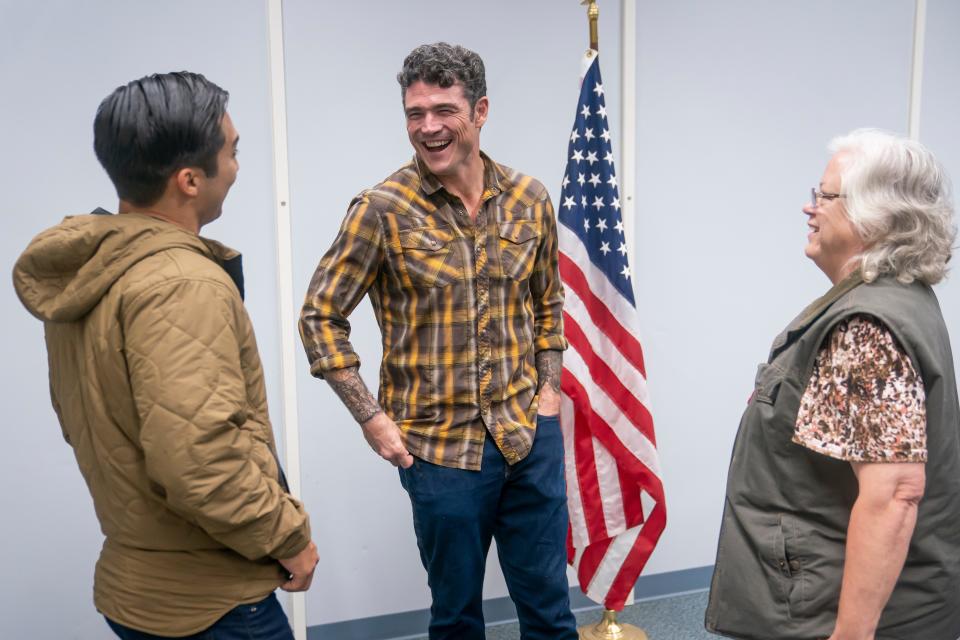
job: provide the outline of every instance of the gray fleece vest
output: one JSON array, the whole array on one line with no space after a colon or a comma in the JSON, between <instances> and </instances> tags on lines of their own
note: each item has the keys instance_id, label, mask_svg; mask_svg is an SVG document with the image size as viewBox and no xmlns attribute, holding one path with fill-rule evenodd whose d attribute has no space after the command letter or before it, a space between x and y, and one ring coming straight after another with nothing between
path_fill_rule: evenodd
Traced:
<instances>
[{"instance_id":1,"label":"gray fleece vest","mask_svg":"<svg viewBox=\"0 0 960 640\"><path fill-rule=\"evenodd\" d=\"M754 393L743 416L733 450L717 556L705 622L707 630L731 637L752 640L827 638L835 625L842 576L847 525L859 488L850 463L823 456L791 441L802 395L810 379L818 350L836 324L855 314L868 314L881 320L899 342L922 377L926 395L928 454L925 491L904 569L882 615L876 636L878 640L956 640L960 635L960 411L949 337L936 297L929 285L903 285L887 277L866 285L856 272L807 308L774 342L768 362L759 366Z\"/></svg>"}]
</instances>

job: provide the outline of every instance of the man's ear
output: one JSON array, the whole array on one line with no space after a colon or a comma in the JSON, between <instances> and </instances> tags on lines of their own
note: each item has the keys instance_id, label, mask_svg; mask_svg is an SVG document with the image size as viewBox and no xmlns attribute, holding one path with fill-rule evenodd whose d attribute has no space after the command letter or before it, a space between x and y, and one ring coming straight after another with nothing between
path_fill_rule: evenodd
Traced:
<instances>
[{"instance_id":1,"label":"man's ear","mask_svg":"<svg viewBox=\"0 0 960 640\"><path fill-rule=\"evenodd\" d=\"M476 103L474 107L474 120L478 128L482 127L487 119L489 107L489 101L487 96L482 96Z\"/></svg>"},{"instance_id":2,"label":"man's ear","mask_svg":"<svg viewBox=\"0 0 960 640\"><path fill-rule=\"evenodd\" d=\"M189 197L196 197L199 192L199 185L204 176L197 168L189 167L185 167L178 170L172 175L170 179L175 185L177 192Z\"/></svg>"}]
</instances>

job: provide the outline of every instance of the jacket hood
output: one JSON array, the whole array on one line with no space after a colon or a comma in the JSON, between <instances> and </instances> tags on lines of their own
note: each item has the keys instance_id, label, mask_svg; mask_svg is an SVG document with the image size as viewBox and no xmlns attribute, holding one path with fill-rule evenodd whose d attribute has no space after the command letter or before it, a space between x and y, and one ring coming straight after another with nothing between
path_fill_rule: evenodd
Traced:
<instances>
[{"instance_id":1,"label":"jacket hood","mask_svg":"<svg viewBox=\"0 0 960 640\"><path fill-rule=\"evenodd\" d=\"M202 238L173 224L142 214L131 213L116 215L84 215L65 218L62 223L43 232L33 239L16 263L13 272L14 287L22 303L35 316L43 321L68 322L81 318L96 306L113 284L136 263L160 251L178 247L189 249L205 255L218 262L239 257L236 252L213 241Z\"/></svg>"}]
</instances>

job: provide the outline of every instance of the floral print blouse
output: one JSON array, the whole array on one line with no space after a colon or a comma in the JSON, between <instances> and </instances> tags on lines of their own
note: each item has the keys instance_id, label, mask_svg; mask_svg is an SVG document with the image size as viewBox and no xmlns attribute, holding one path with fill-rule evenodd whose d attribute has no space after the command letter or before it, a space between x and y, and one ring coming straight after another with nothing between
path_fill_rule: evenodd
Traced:
<instances>
[{"instance_id":1,"label":"floral print blouse","mask_svg":"<svg viewBox=\"0 0 960 640\"><path fill-rule=\"evenodd\" d=\"M858 315L836 325L817 357L811 379L803 395L792 441L819 453L842 460L860 462L925 462L927 458L925 397L923 381L905 352L882 322L872 316Z\"/></svg>"}]
</instances>

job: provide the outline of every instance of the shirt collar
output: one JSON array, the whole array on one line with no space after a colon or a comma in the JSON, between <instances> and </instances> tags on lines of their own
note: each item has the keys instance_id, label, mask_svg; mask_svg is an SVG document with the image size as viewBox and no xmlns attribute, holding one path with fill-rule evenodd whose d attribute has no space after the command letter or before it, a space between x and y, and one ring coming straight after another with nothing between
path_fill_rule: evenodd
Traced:
<instances>
[{"instance_id":1,"label":"shirt collar","mask_svg":"<svg viewBox=\"0 0 960 640\"><path fill-rule=\"evenodd\" d=\"M490 159L484 152L480 151L480 155L484 165L484 199L489 195L496 195L508 188L506 175L495 162ZM421 189L428 196L443 188L442 184L438 178L428 170L425 165L420 162L419 158L415 153L413 161L420 179Z\"/></svg>"}]
</instances>

